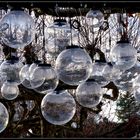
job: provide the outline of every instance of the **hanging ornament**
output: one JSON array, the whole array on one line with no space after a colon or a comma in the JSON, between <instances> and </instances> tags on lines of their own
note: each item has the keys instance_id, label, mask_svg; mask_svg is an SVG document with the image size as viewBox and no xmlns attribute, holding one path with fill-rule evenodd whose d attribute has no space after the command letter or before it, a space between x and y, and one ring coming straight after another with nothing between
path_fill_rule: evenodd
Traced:
<instances>
[{"instance_id":1,"label":"hanging ornament","mask_svg":"<svg viewBox=\"0 0 140 140\"><path fill-rule=\"evenodd\" d=\"M109 61L107 64L103 69L102 74L105 79L110 82L110 81L114 81L119 78L122 73L123 72L113 66Z\"/></svg>"},{"instance_id":2,"label":"hanging ornament","mask_svg":"<svg viewBox=\"0 0 140 140\"><path fill-rule=\"evenodd\" d=\"M18 85L22 83L24 79L22 76L22 79L19 75L19 73L21 69L23 66L22 62L20 62L18 57L11 56L13 57L6 59L8 60L3 61L3 62L0 66L0 71L4 74L6 75L6 80L14 84L14 83Z\"/></svg>"},{"instance_id":3,"label":"hanging ornament","mask_svg":"<svg viewBox=\"0 0 140 140\"><path fill-rule=\"evenodd\" d=\"M3 34L2 39L3 43L12 48L22 48L30 44L33 40L35 36L35 25L34 21L31 16L26 13L22 10L14 10L12 11L11 11L2 18L0 22L0 26L6 25L6 29L3 32Z\"/></svg>"},{"instance_id":4,"label":"hanging ornament","mask_svg":"<svg viewBox=\"0 0 140 140\"><path fill-rule=\"evenodd\" d=\"M58 78L57 74L53 68L52 68L50 64L39 64L38 67L36 67L31 76L31 78L30 83L32 87L36 87L33 85L37 85L33 83L36 83L36 81L41 81L42 83L41 85L33 89L37 92L40 93L45 94L54 90L55 90L55 89L57 86L59 81ZM40 78L44 79L42 80L42 82ZM35 82L34 80L35 77Z\"/></svg>"},{"instance_id":5,"label":"hanging ornament","mask_svg":"<svg viewBox=\"0 0 140 140\"><path fill-rule=\"evenodd\" d=\"M69 39L65 38L55 38L51 39L48 39L48 40L45 47L47 51L47 53L48 53L53 56L58 56L62 51L66 49L66 46L70 45L69 44Z\"/></svg>"},{"instance_id":6,"label":"hanging ornament","mask_svg":"<svg viewBox=\"0 0 140 140\"><path fill-rule=\"evenodd\" d=\"M58 74L60 80L69 85L77 85L87 80L89 77L92 71L92 61L90 57L86 51L78 46L74 45L70 46L68 46L66 50L62 51L58 56L56 60L55 67L56 70Z\"/></svg>"},{"instance_id":7,"label":"hanging ornament","mask_svg":"<svg viewBox=\"0 0 140 140\"><path fill-rule=\"evenodd\" d=\"M108 64L105 62L103 62L99 60L97 60L93 63L92 68L92 72L90 76L90 78L94 79L98 84L104 86L108 84L108 82L104 76L103 78L103 71L104 67Z\"/></svg>"},{"instance_id":8,"label":"hanging ornament","mask_svg":"<svg viewBox=\"0 0 140 140\"><path fill-rule=\"evenodd\" d=\"M46 28L45 29L45 34L46 38L50 38L48 37L55 38L64 38L64 39L68 38L66 39L70 38L71 29L70 24L69 25L65 19L57 19L53 21L55 22Z\"/></svg>"},{"instance_id":9,"label":"hanging ornament","mask_svg":"<svg viewBox=\"0 0 140 140\"><path fill-rule=\"evenodd\" d=\"M128 40L124 41L121 41L117 42L117 45L111 49L110 55L111 59L111 64L112 62L113 66L122 71L128 70L128 69L132 68L135 64L137 60L137 53L136 49L132 46Z\"/></svg>"},{"instance_id":10,"label":"hanging ornament","mask_svg":"<svg viewBox=\"0 0 140 140\"><path fill-rule=\"evenodd\" d=\"M1 93L2 97L8 100L14 100L16 97L17 99L17 97L19 94L19 89L17 85L7 81L7 82L4 83L1 88Z\"/></svg>"},{"instance_id":11,"label":"hanging ornament","mask_svg":"<svg viewBox=\"0 0 140 140\"><path fill-rule=\"evenodd\" d=\"M71 96L72 95L65 90L61 90L63 91L54 91L49 93L45 95L41 103L41 108L42 114L45 119L46 120L50 123L56 125L63 125L67 123L72 119L75 114L76 110L76 104L74 98Z\"/></svg>"},{"instance_id":12,"label":"hanging ornament","mask_svg":"<svg viewBox=\"0 0 140 140\"><path fill-rule=\"evenodd\" d=\"M100 85L92 79L88 79L87 81L82 83L77 87L76 92L76 98L79 104L85 107L90 108L96 107L100 102L102 99L103 94L102 92L101 85Z\"/></svg>"},{"instance_id":13,"label":"hanging ornament","mask_svg":"<svg viewBox=\"0 0 140 140\"><path fill-rule=\"evenodd\" d=\"M9 114L7 109L1 102L0 105L0 111L1 109L0 114L0 133L5 130L8 124L9 120Z\"/></svg>"},{"instance_id":14,"label":"hanging ornament","mask_svg":"<svg viewBox=\"0 0 140 140\"><path fill-rule=\"evenodd\" d=\"M138 78L140 73L140 65L138 61L137 61L135 65L131 68L122 73L114 82L116 86L120 89L124 91L131 91L134 87L135 89L137 85L140 86L140 78Z\"/></svg>"},{"instance_id":15,"label":"hanging ornament","mask_svg":"<svg viewBox=\"0 0 140 140\"><path fill-rule=\"evenodd\" d=\"M87 24L93 27L100 27L100 26L102 23L104 19L104 17L103 13L99 10L90 10L86 15Z\"/></svg>"},{"instance_id":16,"label":"hanging ornament","mask_svg":"<svg viewBox=\"0 0 140 140\"><path fill-rule=\"evenodd\" d=\"M30 83L30 78L31 74L29 70L30 66L30 64L27 64L23 66L19 73L20 77L20 78L24 79L21 84L25 87L31 89L33 88Z\"/></svg>"}]
</instances>

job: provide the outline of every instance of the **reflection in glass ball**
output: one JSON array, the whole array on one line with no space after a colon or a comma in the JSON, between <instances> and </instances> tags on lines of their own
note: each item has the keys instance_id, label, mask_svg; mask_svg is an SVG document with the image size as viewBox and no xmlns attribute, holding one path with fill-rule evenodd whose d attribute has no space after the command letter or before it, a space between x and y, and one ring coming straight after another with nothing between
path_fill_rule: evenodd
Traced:
<instances>
[{"instance_id":1,"label":"reflection in glass ball","mask_svg":"<svg viewBox=\"0 0 140 140\"><path fill-rule=\"evenodd\" d=\"M32 17L23 11L21 10L13 10L4 16L0 22L0 26L7 25L7 27L3 32L4 35L2 37L3 42L8 46L13 48L17 48L21 47L22 48L28 45L33 41L35 34L35 25L34 20L31 18Z\"/></svg>"},{"instance_id":2,"label":"reflection in glass ball","mask_svg":"<svg viewBox=\"0 0 140 140\"><path fill-rule=\"evenodd\" d=\"M121 42L117 42L117 45L111 49L110 55L111 59L111 62L114 66L115 67L123 71L127 70L133 67L135 64L137 60L137 52L135 48L128 42L123 42L119 41Z\"/></svg>"},{"instance_id":3,"label":"reflection in glass ball","mask_svg":"<svg viewBox=\"0 0 140 140\"><path fill-rule=\"evenodd\" d=\"M92 68L92 72L90 76L90 78L94 79L99 85L104 86L108 84L108 82L104 76L103 78L103 73L102 72L104 68L106 65L106 63L102 62L96 60L94 64L93 62Z\"/></svg>"},{"instance_id":4,"label":"reflection in glass ball","mask_svg":"<svg viewBox=\"0 0 140 140\"><path fill-rule=\"evenodd\" d=\"M61 52L66 49L66 47L69 43L69 39L65 38L55 38L48 40L46 46L47 53L48 53L53 56L58 56L60 52Z\"/></svg>"},{"instance_id":5,"label":"reflection in glass ball","mask_svg":"<svg viewBox=\"0 0 140 140\"><path fill-rule=\"evenodd\" d=\"M83 106L88 108L92 108L98 105L100 102L102 98L102 91L101 87L98 83L91 79L87 80L87 81L82 83L77 87L76 92L76 98L79 104Z\"/></svg>"},{"instance_id":6,"label":"reflection in glass ball","mask_svg":"<svg viewBox=\"0 0 140 140\"><path fill-rule=\"evenodd\" d=\"M102 12L99 10L90 10L86 15L86 19L88 24L91 26L95 27L99 27L103 21L104 20L104 16Z\"/></svg>"},{"instance_id":7,"label":"reflection in glass ball","mask_svg":"<svg viewBox=\"0 0 140 140\"><path fill-rule=\"evenodd\" d=\"M42 81L44 82L41 84L42 85L36 88L34 88L35 91L39 93L45 94L54 90L55 90L55 89L57 86L59 81L58 78L56 71L52 68L50 64L39 64L39 65L35 70L34 69L33 76L38 75L46 79ZM34 85L34 81L30 80L32 81L30 81L31 85Z\"/></svg>"},{"instance_id":8,"label":"reflection in glass ball","mask_svg":"<svg viewBox=\"0 0 140 140\"><path fill-rule=\"evenodd\" d=\"M139 75L140 71L140 67L139 63L136 63L135 66L134 66L131 68L122 73L114 82L116 86L120 89L125 91L129 91L133 88L140 87L140 79Z\"/></svg>"},{"instance_id":9,"label":"reflection in glass ball","mask_svg":"<svg viewBox=\"0 0 140 140\"><path fill-rule=\"evenodd\" d=\"M108 81L114 81L119 78L122 73L123 72L113 66L112 64L108 63L103 69L102 74L104 78Z\"/></svg>"},{"instance_id":10,"label":"reflection in glass ball","mask_svg":"<svg viewBox=\"0 0 140 140\"><path fill-rule=\"evenodd\" d=\"M48 37L51 38L65 38L70 39L71 30L70 23L69 25L65 19L58 19L54 20L54 23L53 23L49 26L46 28L45 29L45 34L48 39Z\"/></svg>"},{"instance_id":11,"label":"reflection in glass ball","mask_svg":"<svg viewBox=\"0 0 140 140\"><path fill-rule=\"evenodd\" d=\"M9 120L9 114L7 109L1 102L0 105L0 134L3 130L4 131L8 124Z\"/></svg>"},{"instance_id":12,"label":"reflection in glass ball","mask_svg":"<svg viewBox=\"0 0 140 140\"><path fill-rule=\"evenodd\" d=\"M32 87L30 83L30 71L29 73L30 64L27 64L23 66L19 74L22 79L24 79L24 80L21 84L25 87L31 89L32 89Z\"/></svg>"},{"instance_id":13,"label":"reflection in glass ball","mask_svg":"<svg viewBox=\"0 0 140 140\"><path fill-rule=\"evenodd\" d=\"M73 117L76 111L76 104L74 98L70 95L72 94L68 93L65 89L65 91L54 91L49 93L45 95L41 103L41 108L42 114L45 119L52 124L57 125L61 125L65 124L70 121Z\"/></svg>"},{"instance_id":14,"label":"reflection in glass ball","mask_svg":"<svg viewBox=\"0 0 140 140\"><path fill-rule=\"evenodd\" d=\"M19 94L19 89L17 85L10 82L6 82L2 85L1 90L1 94L3 97L4 98L8 100L14 100L16 97L17 99L17 97Z\"/></svg>"},{"instance_id":15,"label":"reflection in glass ball","mask_svg":"<svg viewBox=\"0 0 140 140\"><path fill-rule=\"evenodd\" d=\"M0 66L0 71L6 75L7 79L6 80L11 82L12 83L19 85L24 79L19 76L19 73L21 69L23 66L22 62L19 61L18 58L14 58L14 59L5 60Z\"/></svg>"},{"instance_id":16,"label":"reflection in glass ball","mask_svg":"<svg viewBox=\"0 0 140 140\"><path fill-rule=\"evenodd\" d=\"M77 85L84 81L86 81L89 77L92 71L92 61L90 57L87 52L83 49L82 49L77 46L71 46L74 48L69 48L61 52L58 56L56 60L55 67L56 70L59 76L59 79L65 83L69 85Z\"/></svg>"}]
</instances>

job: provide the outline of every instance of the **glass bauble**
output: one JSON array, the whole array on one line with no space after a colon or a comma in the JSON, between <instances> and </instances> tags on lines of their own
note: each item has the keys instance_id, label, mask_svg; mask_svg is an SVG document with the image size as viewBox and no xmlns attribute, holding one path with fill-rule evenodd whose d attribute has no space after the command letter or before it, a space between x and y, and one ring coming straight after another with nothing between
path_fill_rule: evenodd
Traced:
<instances>
[{"instance_id":1,"label":"glass bauble","mask_svg":"<svg viewBox=\"0 0 140 140\"><path fill-rule=\"evenodd\" d=\"M55 89L57 86L59 81L58 78L56 71L52 68L50 64L39 64L38 66L34 71L31 78L30 82L33 87L34 87L34 79L33 81L32 77L39 77L39 78L38 82L39 81L41 76L43 80L41 81L43 81L41 85L38 87L33 89L35 90L35 91L39 93L46 94L48 92L55 90Z\"/></svg>"},{"instance_id":2,"label":"glass bauble","mask_svg":"<svg viewBox=\"0 0 140 140\"><path fill-rule=\"evenodd\" d=\"M89 77L92 71L92 61L90 57L87 52L83 49L79 48L79 46L74 46L74 45L72 46L68 46L72 48L68 48L60 53L56 59L55 68L58 74L60 80L69 85L77 85L81 83L82 82L86 81Z\"/></svg>"},{"instance_id":3,"label":"glass bauble","mask_svg":"<svg viewBox=\"0 0 140 140\"><path fill-rule=\"evenodd\" d=\"M4 61L3 62L0 66L0 71L5 74L7 78L6 79L6 80L12 82L10 83L14 83L18 85L23 82L24 78L21 78L19 75L19 73L21 69L23 66L22 61L21 63L17 57L13 57L9 59Z\"/></svg>"},{"instance_id":4,"label":"glass bauble","mask_svg":"<svg viewBox=\"0 0 140 140\"><path fill-rule=\"evenodd\" d=\"M50 123L56 125L63 125L70 121L73 117L75 115L76 109L76 104L74 99L71 94L66 91L67 90L63 90L61 91L54 91L49 93L45 95L41 103L41 109L43 117Z\"/></svg>"},{"instance_id":5,"label":"glass bauble","mask_svg":"<svg viewBox=\"0 0 140 140\"><path fill-rule=\"evenodd\" d=\"M9 120L9 114L7 109L1 102L0 105L0 134L3 130L4 131L8 124Z\"/></svg>"},{"instance_id":6,"label":"glass bauble","mask_svg":"<svg viewBox=\"0 0 140 140\"><path fill-rule=\"evenodd\" d=\"M3 31L3 35L2 37L3 43L10 47L15 48L22 48L30 44L33 40L35 36L35 25L34 21L30 15L21 10L13 10L8 13L2 18L0 22L0 26L7 25L7 28Z\"/></svg>"},{"instance_id":7,"label":"glass bauble","mask_svg":"<svg viewBox=\"0 0 140 140\"><path fill-rule=\"evenodd\" d=\"M93 63L92 68L92 74L91 72L90 78L94 79L97 83L103 86L107 85L108 83L108 82L104 76L103 78L103 71L104 67L108 64L104 62L99 61L101 60L97 60Z\"/></svg>"},{"instance_id":8,"label":"glass bauble","mask_svg":"<svg viewBox=\"0 0 140 140\"><path fill-rule=\"evenodd\" d=\"M123 71L127 70L131 68L136 64L137 58L137 52L135 48L127 41L121 41L117 42L117 45L112 48L110 54L111 62L115 68L116 67L118 69L119 69Z\"/></svg>"},{"instance_id":9,"label":"glass bauble","mask_svg":"<svg viewBox=\"0 0 140 140\"><path fill-rule=\"evenodd\" d=\"M47 42L46 47L47 53L48 53L53 56L58 56L60 53L61 52L66 49L66 45L67 47L69 43L69 39L65 38L55 38L53 39L49 39Z\"/></svg>"},{"instance_id":10,"label":"glass bauble","mask_svg":"<svg viewBox=\"0 0 140 140\"><path fill-rule=\"evenodd\" d=\"M1 93L2 97L8 100L14 100L16 97L17 99L17 97L19 94L19 89L17 85L7 81L7 82L4 83L1 88Z\"/></svg>"},{"instance_id":11,"label":"glass bauble","mask_svg":"<svg viewBox=\"0 0 140 140\"><path fill-rule=\"evenodd\" d=\"M96 106L100 103L101 100L103 95L101 85L100 85L92 79L91 79L87 80L88 81L82 83L77 87L76 92L76 98L79 104L83 106L88 108L92 108Z\"/></svg>"},{"instance_id":12,"label":"glass bauble","mask_svg":"<svg viewBox=\"0 0 140 140\"><path fill-rule=\"evenodd\" d=\"M90 10L86 15L87 24L94 27L99 27L103 21L104 20L104 16L102 12L99 10Z\"/></svg>"}]
</instances>

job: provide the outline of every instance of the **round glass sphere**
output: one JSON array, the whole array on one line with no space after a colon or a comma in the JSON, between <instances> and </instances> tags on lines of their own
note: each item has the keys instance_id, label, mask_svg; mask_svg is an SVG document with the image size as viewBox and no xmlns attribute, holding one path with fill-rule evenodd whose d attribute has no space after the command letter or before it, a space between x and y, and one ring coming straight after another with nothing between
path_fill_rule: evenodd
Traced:
<instances>
[{"instance_id":1,"label":"round glass sphere","mask_svg":"<svg viewBox=\"0 0 140 140\"><path fill-rule=\"evenodd\" d=\"M69 85L77 85L81 83L82 82L86 81L89 77L92 71L92 61L90 57L87 52L83 49L80 48L76 46L72 47L74 48L69 48L61 52L58 56L56 60L55 67L56 70L58 74L60 80Z\"/></svg>"},{"instance_id":2,"label":"round glass sphere","mask_svg":"<svg viewBox=\"0 0 140 140\"><path fill-rule=\"evenodd\" d=\"M92 108L98 105L100 102L102 98L102 89L100 85L92 79L91 79L87 80L88 81L82 83L77 87L76 92L76 99L80 105L81 105L88 108Z\"/></svg>"},{"instance_id":3,"label":"round glass sphere","mask_svg":"<svg viewBox=\"0 0 140 140\"><path fill-rule=\"evenodd\" d=\"M24 65L20 71L20 73L19 74L22 79L24 79L24 82L23 80L21 84L25 87L31 89L32 89L32 87L30 83L30 77L31 73L29 72L30 64L25 64L27 65Z\"/></svg>"},{"instance_id":4,"label":"round glass sphere","mask_svg":"<svg viewBox=\"0 0 140 140\"><path fill-rule=\"evenodd\" d=\"M21 78L19 75L19 73L21 69L23 66L22 62L19 61L18 58L11 58L13 59L5 60L0 66L0 71L5 74L7 78L6 79L6 80L11 82L12 83L19 85L24 79L25 78Z\"/></svg>"},{"instance_id":5,"label":"round glass sphere","mask_svg":"<svg viewBox=\"0 0 140 140\"><path fill-rule=\"evenodd\" d=\"M55 90L55 89L57 86L59 82L59 81L56 71L52 68L50 64L39 64L39 66L34 70L33 75L33 76L38 75L41 77L45 78L46 79L42 81L44 82L41 84L42 85L36 88L34 88L35 91L39 93L45 94L54 90ZM32 80L30 80L31 85L35 86L34 85L34 81Z\"/></svg>"},{"instance_id":6,"label":"round glass sphere","mask_svg":"<svg viewBox=\"0 0 140 140\"><path fill-rule=\"evenodd\" d=\"M48 53L53 56L58 56L60 53L61 52L66 49L66 45L67 47L69 43L69 39L65 38L54 38L49 40L48 39L46 46L47 53Z\"/></svg>"},{"instance_id":7,"label":"round glass sphere","mask_svg":"<svg viewBox=\"0 0 140 140\"><path fill-rule=\"evenodd\" d=\"M99 10L90 10L86 15L87 24L94 27L99 27L103 21L104 20L104 16L102 12Z\"/></svg>"},{"instance_id":8,"label":"round glass sphere","mask_svg":"<svg viewBox=\"0 0 140 140\"><path fill-rule=\"evenodd\" d=\"M17 48L21 47L22 48L30 44L33 40L35 36L35 25L34 21L31 16L24 12L25 11L19 10L13 10L8 13L2 18L0 22L0 26L7 25L7 28L3 31L3 35L2 37L3 43L12 48Z\"/></svg>"},{"instance_id":9,"label":"round glass sphere","mask_svg":"<svg viewBox=\"0 0 140 140\"><path fill-rule=\"evenodd\" d=\"M106 65L106 63L104 62L100 62L100 59L99 61L97 60L93 63L92 68L92 72L90 76L90 78L94 79L98 84L104 86L108 84L108 82L104 76L103 78L103 73L102 72L104 68Z\"/></svg>"},{"instance_id":10,"label":"round glass sphere","mask_svg":"<svg viewBox=\"0 0 140 140\"><path fill-rule=\"evenodd\" d=\"M118 88L125 91L129 91L134 88L139 87L140 87L140 76L139 78L140 70L140 65L138 61L133 67L127 70L120 75L114 82L117 87L118 85Z\"/></svg>"},{"instance_id":11,"label":"round glass sphere","mask_svg":"<svg viewBox=\"0 0 140 140\"><path fill-rule=\"evenodd\" d=\"M56 125L63 125L70 121L73 117L75 115L76 109L76 104L74 99L70 93L69 93L65 90L61 91L54 91L49 93L45 95L41 103L41 109L43 117L50 123Z\"/></svg>"},{"instance_id":12,"label":"round glass sphere","mask_svg":"<svg viewBox=\"0 0 140 140\"><path fill-rule=\"evenodd\" d=\"M70 23L69 25L65 19L58 19L54 20L54 22L46 28L45 29L45 34L47 39L48 37L51 38L62 38L60 37L65 38L70 38L71 28L70 27Z\"/></svg>"},{"instance_id":13,"label":"round glass sphere","mask_svg":"<svg viewBox=\"0 0 140 140\"><path fill-rule=\"evenodd\" d=\"M108 63L107 64L103 69L102 74L104 78L108 81L114 81L119 78L122 73L122 71L120 71L120 69L115 68L112 64Z\"/></svg>"},{"instance_id":14,"label":"round glass sphere","mask_svg":"<svg viewBox=\"0 0 140 140\"><path fill-rule=\"evenodd\" d=\"M112 48L110 54L111 62L114 66L115 67L123 71L127 70L133 67L135 64L137 60L137 52L135 48L128 42L123 42L119 41L116 46Z\"/></svg>"},{"instance_id":15,"label":"round glass sphere","mask_svg":"<svg viewBox=\"0 0 140 140\"><path fill-rule=\"evenodd\" d=\"M132 72L127 70L121 74L115 81L114 79L114 83L118 88L119 89L120 89L124 91L131 91L133 85L134 77L133 79L133 74L131 73Z\"/></svg>"},{"instance_id":16,"label":"round glass sphere","mask_svg":"<svg viewBox=\"0 0 140 140\"><path fill-rule=\"evenodd\" d=\"M4 83L1 88L1 93L2 97L8 100L14 100L16 97L17 99L17 97L19 94L19 89L17 85L7 81L7 82Z\"/></svg>"},{"instance_id":17,"label":"round glass sphere","mask_svg":"<svg viewBox=\"0 0 140 140\"><path fill-rule=\"evenodd\" d=\"M4 131L8 124L9 120L9 114L7 109L1 102L0 105L0 134L3 130Z\"/></svg>"}]
</instances>

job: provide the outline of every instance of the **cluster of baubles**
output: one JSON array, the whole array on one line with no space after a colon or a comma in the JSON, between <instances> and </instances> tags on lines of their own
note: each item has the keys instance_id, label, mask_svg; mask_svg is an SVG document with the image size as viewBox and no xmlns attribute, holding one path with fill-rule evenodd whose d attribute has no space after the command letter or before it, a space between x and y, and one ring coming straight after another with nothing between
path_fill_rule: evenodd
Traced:
<instances>
[{"instance_id":1,"label":"cluster of baubles","mask_svg":"<svg viewBox=\"0 0 140 140\"><path fill-rule=\"evenodd\" d=\"M55 68L49 64L41 63L23 64L17 57L13 56L11 58L4 60L0 66L0 79L1 93L2 97L8 100L14 100L19 94L18 85L22 84L25 88L32 89L37 93L44 94L41 104L41 109L43 117L49 122L56 125L63 125L68 122L72 119L76 111L76 103L74 97L66 90L56 90L59 83L59 80L63 82L68 85L72 85L77 86L76 93L76 99L78 103L82 106L89 108L93 108L97 106L102 99L104 93L103 88L106 85L111 81L115 82L118 87L123 90L128 90L132 85L132 79L138 75L137 81L135 83L133 87L137 87L135 91L135 96L140 98L139 75L134 74L138 72L137 62L137 52L134 48L129 42L118 42L116 46L111 50L111 63L109 63L98 61L92 62L91 58L84 48L77 45L70 45L71 33L77 33L70 25L66 20L62 20L58 19L60 20L55 20L53 24L46 28L45 32L46 34L46 50L50 55L57 56L55 64ZM14 10L5 15L2 19L0 25L3 31L2 39L3 43L12 48L23 48L34 40L35 30L35 24L31 16L24 12L25 11ZM103 20L103 15L99 10L95 11L92 10L87 14L87 18L97 19L98 22L93 26L100 26ZM8 118L8 113L4 111L0 118L0 127L2 124L3 128L0 131L3 131L7 124ZM0 106L1 107L6 110L1 103ZM129 84L127 80L131 81Z\"/></svg>"}]
</instances>

